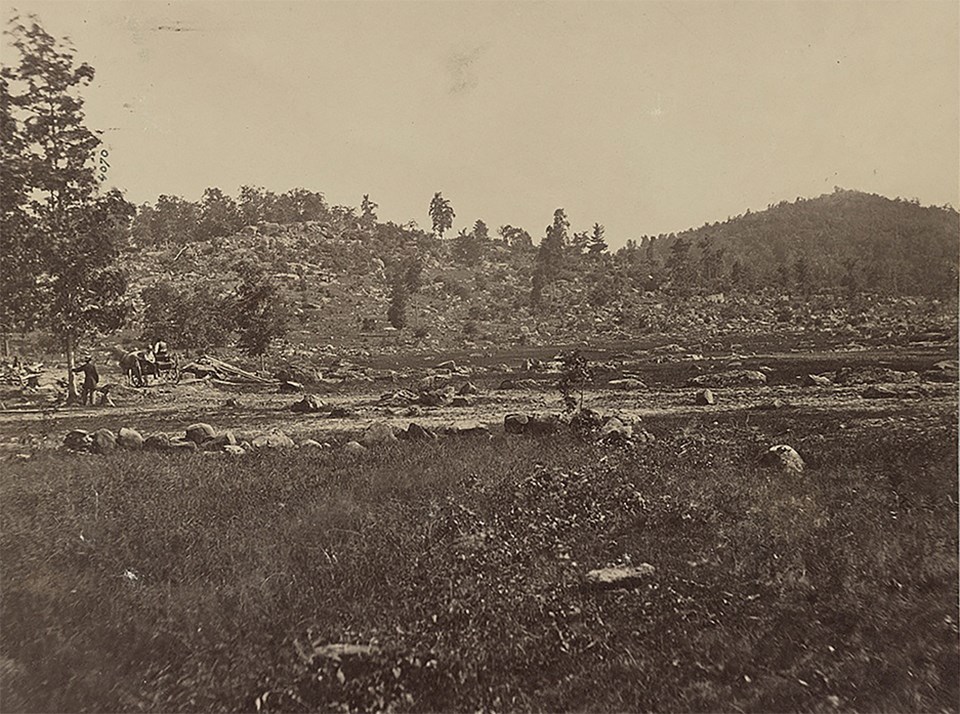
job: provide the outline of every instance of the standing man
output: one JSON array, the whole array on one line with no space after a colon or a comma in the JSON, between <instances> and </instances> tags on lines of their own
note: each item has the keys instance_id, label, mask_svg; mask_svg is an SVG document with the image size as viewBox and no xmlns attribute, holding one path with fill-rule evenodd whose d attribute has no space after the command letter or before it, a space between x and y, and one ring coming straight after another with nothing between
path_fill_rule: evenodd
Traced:
<instances>
[{"instance_id":1,"label":"standing man","mask_svg":"<svg viewBox=\"0 0 960 714\"><path fill-rule=\"evenodd\" d=\"M73 373L83 372L84 378L81 395L81 405L87 405L88 399L90 406L94 406L94 394L98 382L99 376L91 357L87 356L83 364L73 369Z\"/></svg>"}]
</instances>

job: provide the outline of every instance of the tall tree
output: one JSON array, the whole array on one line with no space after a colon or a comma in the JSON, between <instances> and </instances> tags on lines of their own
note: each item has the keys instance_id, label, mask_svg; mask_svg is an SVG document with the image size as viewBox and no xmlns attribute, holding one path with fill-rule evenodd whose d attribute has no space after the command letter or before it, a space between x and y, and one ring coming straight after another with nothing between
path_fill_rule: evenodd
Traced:
<instances>
[{"instance_id":1,"label":"tall tree","mask_svg":"<svg viewBox=\"0 0 960 714\"><path fill-rule=\"evenodd\" d=\"M369 194L364 194L362 198L361 207L361 224L366 228L371 228L377 223L377 214L378 204L377 204L371 200Z\"/></svg>"},{"instance_id":2,"label":"tall tree","mask_svg":"<svg viewBox=\"0 0 960 714\"><path fill-rule=\"evenodd\" d=\"M20 148L18 159L22 187L30 201L23 207L33 226L29 235L22 232L14 239L39 245L30 251L40 258L41 314L30 316L21 311L20 318L37 317L61 339L67 359L68 401L76 401L77 395L72 372L78 340L90 331L115 329L123 323L127 312L124 300L126 277L116 264L121 249L129 237L129 226L135 209L115 190L101 196L92 159L101 140L84 124L83 99L79 91L93 80L94 69L86 63L76 64L73 46L55 39L32 16L23 21L18 17L12 18L9 34L20 56L18 64L3 68L4 93Z\"/></svg>"},{"instance_id":3,"label":"tall tree","mask_svg":"<svg viewBox=\"0 0 960 714\"><path fill-rule=\"evenodd\" d=\"M603 224L595 223L593 227L588 246L588 253L595 256L600 255L606 252L608 247L604 237L605 229Z\"/></svg>"},{"instance_id":4,"label":"tall tree","mask_svg":"<svg viewBox=\"0 0 960 714\"><path fill-rule=\"evenodd\" d=\"M432 222L434 233L442 238L445 231L452 227L454 217L455 213L450 203L447 199L443 198L441 192L436 192L430 203L429 212Z\"/></svg>"},{"instance_id":5,"label":"tall tree","mask_svg":"<svg viewBox=\"0 0 960 714\"><path fill-rule=\"evenodd\" d=\"M199 210L199 218L197 228L198 237L205 239L232 235L242 227L243 220L242 215L235 201L229 195L225 195L219 188L212 187L205 189Z\"/></svg>"},{"instance_id":6,"label":"tall tree","mask_svg":"<svg viewBox=\"0 0 960 714\"><path fill-rule=\"evenodd\" d=\"M237 333L237 344L247 355L259 357L262 369L265 356L274 342L286 334L290 312L278 286L257 263L245 263L237 267L242 278L236 289L233 304L233 315Z\"/></svg>"}]
</instances>

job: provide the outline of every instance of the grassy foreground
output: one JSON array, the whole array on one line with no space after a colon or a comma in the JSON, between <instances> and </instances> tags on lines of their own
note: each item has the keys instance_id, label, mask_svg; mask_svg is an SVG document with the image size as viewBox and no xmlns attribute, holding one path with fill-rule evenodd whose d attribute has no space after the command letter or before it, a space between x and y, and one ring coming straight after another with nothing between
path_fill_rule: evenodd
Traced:
<instances>
[{"instance_id":1,"label":"grassy foreground","mask_svg":"<svg viewBox=\"0 0 960 714\"><path fill-rule=\"evenodd\" d=\"M0 709L60 711L378 710L939 711L958 707L957 433L954 419L926 430L849 432L824 424L807 432L771 422L761 431L742 423L648 425L659 440L643 449L592 446L558 438L444 441L426 446L406 444L356 460L339 453L295 451L232 456L119 454L103 457L48 453L0 467L0 558L3 564L0 657ZM584 571L607 564L650 562L657 571L638 588L597 592L581 587ZM755 456L772 434L788 435L810 466L802 476L788 476L756 467ZM375 645L373 654L338 659L316 656L316 647L331 643Z\"/></svg>"}]
</instances>

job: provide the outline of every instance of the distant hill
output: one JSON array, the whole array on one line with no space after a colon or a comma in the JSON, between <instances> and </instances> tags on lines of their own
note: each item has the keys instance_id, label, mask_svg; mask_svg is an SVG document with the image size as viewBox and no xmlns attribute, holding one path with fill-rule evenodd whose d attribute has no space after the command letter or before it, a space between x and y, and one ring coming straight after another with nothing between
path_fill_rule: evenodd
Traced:
<instances>
[{"instance_id":1,"label":"distant hill","mask_svg":"<svg viewBox=\"0 0 960 714\"><path fill-rule=\"evenodd\" d=\"M128 255L134 293L163 281L185 289L203 285L213 294L227 294L237 280L236 262L253 259L279 283L294 312L292 345L361 345L390 349L404 345L471 346L545 343L593 338L623 339L640 335L695 330L708 339L725 334L782 329L844 332L851 325L866 326L878 334L943 327L953 308L940 310L934 318L928 309L931 298L955 303L960 252L960 219L953 208L923 207L915 202L838 189L832 194L773 205L766 209L675 234L633 240L615 253L586 254L583 236L563 236L561 248L546 256L549 241L514 240L516 228L491 238L484 227L443 240L417 228L357 217L352 208L321 208L313 219L280 223L260 220L228 235L201 238L184 230L158 244L141 245ZM413 269L404 329L395 331L386 320L392 295ZM539 301L531 305L531 288L536 276L543 284Z\"/></svg>"}]
</instances>

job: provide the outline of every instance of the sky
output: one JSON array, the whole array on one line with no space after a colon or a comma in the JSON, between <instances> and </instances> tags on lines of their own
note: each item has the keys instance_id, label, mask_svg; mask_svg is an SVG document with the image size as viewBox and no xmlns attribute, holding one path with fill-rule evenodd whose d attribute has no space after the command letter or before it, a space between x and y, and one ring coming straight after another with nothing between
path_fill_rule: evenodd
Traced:
<instances>
[{"instance_id":1,"label":"sky","mask_svg":"<svg viewBox=\"0 0 960 714\"><path fill-rule=\"evenodd\" d=\"M89 128L101 129L110 160L108 182L137 204L171 193L196 201L210 185L236 196L240 185L259 185L279 193L298 186L324 193L329 203L358 206L364 193L380 205L380 219L429 227L428 204L440 190L456 211L454 231L482 218L493 231L502 224L522 226L538 241L556 208L563 207L576 231L602 223L613 248L631 238L683 230L779 202L831 192L835 186L960 206L960 3L915 0L843 2L701 2L674 0L667 2L320 2L246 1L112 2L7 0L4 12L35 13L48 33L71 39L78 60L92 64L97 76L84 93ZM1 48L4 65L17 59L6 40Z\"/></svg>"}]
</instances>

